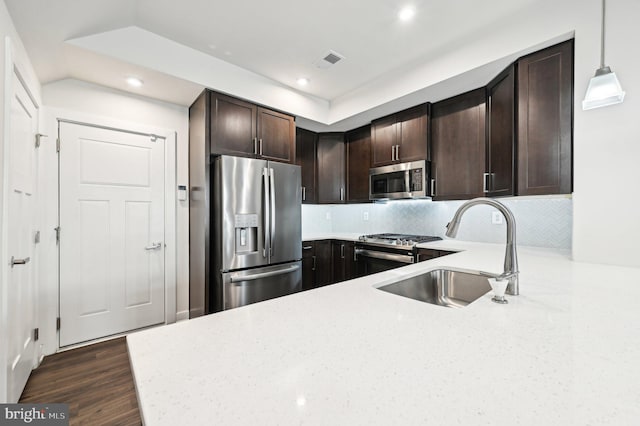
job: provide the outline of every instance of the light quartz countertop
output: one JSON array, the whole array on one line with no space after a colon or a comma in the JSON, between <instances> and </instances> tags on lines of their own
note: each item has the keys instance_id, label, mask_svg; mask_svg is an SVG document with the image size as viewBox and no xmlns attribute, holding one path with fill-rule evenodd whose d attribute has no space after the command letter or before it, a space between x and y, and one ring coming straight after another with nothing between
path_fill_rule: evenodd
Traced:
<instances>
[{"instance_id":1,"label":"light quartz countertop","mask_svg":"<svg viewBox=\"0 0 640 426\"><path fill-rule=\"evenodd\" d=\"M380 291L377 287L442 266L501 272L505 246L447 240L421 245L458 253L390 271L129 335L127 339L142 417L146 425L419 425L637 425L640 420L640 269L571 262L567 253L519 247L521 296L507 296L509 305L491 303L491 292L466 307L458 309L436 306Z\"/></svg>"}]
</instances>

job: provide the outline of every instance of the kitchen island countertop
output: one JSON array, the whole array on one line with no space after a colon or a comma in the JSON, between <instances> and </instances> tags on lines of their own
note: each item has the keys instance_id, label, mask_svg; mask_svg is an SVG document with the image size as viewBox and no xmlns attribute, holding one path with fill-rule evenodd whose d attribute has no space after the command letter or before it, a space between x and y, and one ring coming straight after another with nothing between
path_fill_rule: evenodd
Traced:
<instances>
[{"instance_id":1,"label":"kitchen island countertop","mask_svg":"<svg viewBox=\"0 0 640 426\"><path fill-rule=\"evenodd\" d=\"M166 326L130 334L127 339L141 412L146 425L350 424L517 425L637 425L640 414L640 269L571 262L567 253L540 249L519 248L521 296L507 296L509 305L493 304L490 292L463 309L436 306L381 291L375 288L441 266L501 272L505 245L444 240L419 246L458 252L451 255L381 273Z\"/></svg>"}]
</instances>

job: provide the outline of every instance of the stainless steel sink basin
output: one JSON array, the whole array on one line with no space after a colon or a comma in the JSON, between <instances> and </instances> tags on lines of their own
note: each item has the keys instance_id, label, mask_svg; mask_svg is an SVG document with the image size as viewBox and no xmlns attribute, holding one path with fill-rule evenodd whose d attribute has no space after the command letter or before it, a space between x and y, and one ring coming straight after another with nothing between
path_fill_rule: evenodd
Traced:
<instances>
[{"instance_id":1,"label":"stainless steel sink basin","mask_svg":"<svg viewBox=\"0 0 640 426\"><path fill-rule=\"evenodd\" d=\"M421 301L433 304L450 307L464 307L487 293L491 288L487 278L471 271L441 268L427 272L423 274L378 288L380 290Z\"/></svg>"}]
</instances>

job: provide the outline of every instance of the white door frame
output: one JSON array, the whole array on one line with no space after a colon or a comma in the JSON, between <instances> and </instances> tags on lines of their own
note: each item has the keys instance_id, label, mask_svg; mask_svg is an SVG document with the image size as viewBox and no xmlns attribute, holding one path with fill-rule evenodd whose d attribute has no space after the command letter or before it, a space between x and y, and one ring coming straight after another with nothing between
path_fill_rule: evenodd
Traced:
<instances>
[{"instance_id":1,"label":"white door frame","mask_svg":"<svg viewBox=\"0 0 640 426\"><path fill-rule=\"evenodd\" d=\"M177 189L177 134L175 130L148 126L138 123L124 121L106 117L57 108L45 108L43 112L44 133L52 135L58 135L58 121L74 122L83 125L114 129L122 131L157 135L165 138L165 181L164 185L165 201L165 302L165 324L176 323L177 305L177 256L176 249L177 239L176 235L177 201L176 193ZM44 333L44 354L56 353L60 348L58 334L55 325L60 309L58 296L60 291L59 272L59 251L56 245L57 252L55 282L48 283L47 301L40 312L46 322L45 333L41 331L41 337ZM58 159L56 154L54 159L50 158L56 165L46 172L49 182L55 182L55 188L50 186L48 190L55 190L57 210L47 209L47 215L56 215L45 222L54 223L53 229L59 224L58 216L59 212ZM50 138L49 144L55 145L56 136ZM64 238L64 230L61 230L61 238ZM47 272L52 275L51 266ZM63 140L61 150L65 149Z\"/></svg>"},{"instance_id":2,"label":"white door frame","mask_svg":"<svg viewBox=\"0 0 640 426\"><path fill-rule=\"evenodd\" d=\"M4 126L0 148L0 158L2 162L0 186L0 325L0 341L4 342L9 333L7 313L8 281L8 245L6 233L7 229L8 195L5 191L9 172L8 157L8 142L10 138L11 106L11 101L14 91L13 83L15 74L25 89L32 102L40 113L42 106L25 76L30 75L26 72L27 67L24 63L24 58L17 53L11 38L7 36L4 41L5 47L5 53L3 66L4 70L4 96L3 103L4 111L3 118ZM8 380L6 367L7 363L7 345L2 344L0 348L0 402L7 402L7 390ZM39 324L38 317L39 298L37 282L35 282L34 290L35 314L35 325ZM38 272L34 267L34 281L37 280ZM34 254L37 259L38 248L36 244ZM34 353L34 357L36 364L39 358Z\"/></svg>"}]
</instances>

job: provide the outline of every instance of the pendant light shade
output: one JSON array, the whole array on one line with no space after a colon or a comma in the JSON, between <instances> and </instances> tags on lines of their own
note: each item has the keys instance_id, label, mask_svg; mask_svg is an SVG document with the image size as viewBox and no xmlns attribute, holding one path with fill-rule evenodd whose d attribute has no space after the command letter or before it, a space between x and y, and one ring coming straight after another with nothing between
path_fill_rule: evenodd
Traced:
<instances>
[{"instance_id":1,"label":"pendant light shade","mask_svg":"<svg viewBox=\"0 0 640 426\"><path fill-rule=\"evenodd\" d=\"M583 110L591 109L620 103L624 101L625 93L622 89L618 79L615 73L611 71L610 67L604 65L605 37L605 0L602 0L602 17L601 40L601 62L600 67L596 72L594 77L590 80L585 97L582 103Z\"/></svg>"},{"instance_id":2,"label":"pendant light shade","mask_svg":"<svg viewBox=\"0 0 640 426\"><path fill-rule=\"evenodd\" d=\"M585 97L582 103L583 110L591 109L615 104L622 103L626 94L622 89L616 74L608 67L597 69L595 76L590 80Z\"/></svg>"}]
</instances>

